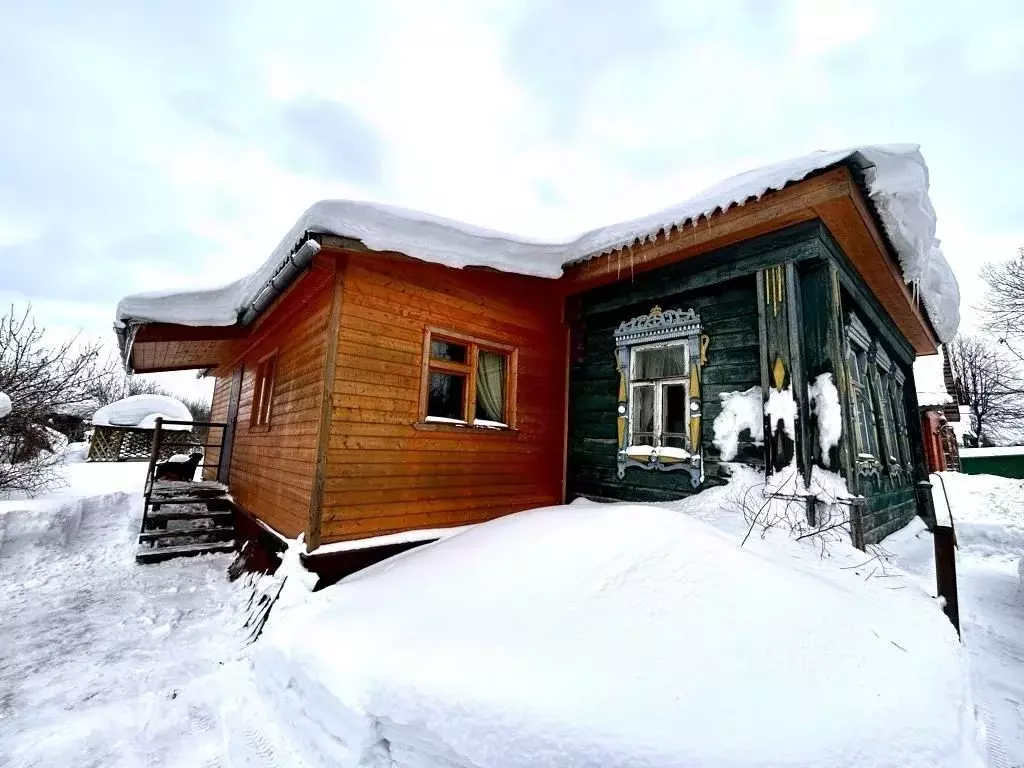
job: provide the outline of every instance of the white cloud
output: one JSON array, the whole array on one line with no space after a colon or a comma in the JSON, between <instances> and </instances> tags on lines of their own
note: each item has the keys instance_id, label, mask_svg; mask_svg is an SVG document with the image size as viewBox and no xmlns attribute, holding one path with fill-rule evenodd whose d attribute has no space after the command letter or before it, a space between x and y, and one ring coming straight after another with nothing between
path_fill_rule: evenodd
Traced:
<instances>
[{"instance_id":1,"label":"white cloud","mask_svg":"<svg viewBox=\"0 0 1024 768\"><path fill-rule=\"evenodd\" d=\"M0 67L20 77L0 79L0 100L10 108L0 126L0 259L8 268L3 297L29 298L61 328L80 325L105 338L117 296L140 289L224 283L257 266L306 206L325 197L369 197L535 236L557 236L655 210L734 172L809 150L878 141L919 141L930 164L941 238L969 296L979 254L1010 257L1024 217L1013 169L1024 165L1024 147L1017 137L1024 119L1024 10L1009 0L992 0L967 16L955 4L793 0L783 5L744 0L703 3L536 0L517 2L458 0L437 4L259 0L243 7L195 2L141 5L114 1L102 15L79 3L45 1L8 11L0 35Z\"/></svg>"}]
</instances>

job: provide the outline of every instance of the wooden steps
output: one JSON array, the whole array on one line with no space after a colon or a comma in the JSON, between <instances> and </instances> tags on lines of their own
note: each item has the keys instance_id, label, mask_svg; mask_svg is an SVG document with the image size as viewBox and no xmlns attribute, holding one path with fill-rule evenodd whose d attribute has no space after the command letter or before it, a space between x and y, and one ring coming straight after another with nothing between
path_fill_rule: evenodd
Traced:
<instances>
[{"instance_id":1,"label":"wooden steps","mask_svg":"<svg viewBox=\"0 0 1024 768\"><path fill-rule=\"evenodd\" d=\"M219 527L161 530L142 532L139 537L139 543L154 544L167 541L202 537L210 541L228 541L234 538L235 530L233 526L221 526Z\"/></svg>"},{"instance_id":2,"label":"wooden steps","mask_svg":"<svg viewBox=\"0 0 1024 768\"><path fill-rule=\"evenodd\" d=\"M233 506L226 486L212 481L191 482L175 481L154 481L147 496L143 525L139 535L136 559L137 563L154 563L178 557L232 551L236 548Z\"/></svg>"},{"instance_id":3,"label":"wooden steps","mask_svg":"<svg viewBox=\"0 0 1024 768\"><path fill-rule=\"evenodd\" d=\"M136 561L142 564L159 562L173 558L232 551L236 548L233 540L225 542L212 542L174 546L140 548L136 554Z\"/></svg>"}]
</instances>

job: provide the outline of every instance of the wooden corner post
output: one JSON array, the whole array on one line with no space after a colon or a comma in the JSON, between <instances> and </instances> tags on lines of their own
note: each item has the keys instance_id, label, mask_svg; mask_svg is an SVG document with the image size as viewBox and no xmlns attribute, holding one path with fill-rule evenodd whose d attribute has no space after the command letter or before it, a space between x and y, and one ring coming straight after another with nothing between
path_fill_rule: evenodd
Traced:
<instances>
[{"instance_id":1,"label":"wooden corner post","mask_svg":"<svg viewBox=\"0 0 1024 768\"><path fill-rule=\"evenodd\" d=\"M820 375L829 373L838 393L842 415L842 434L839 443L825 454L821 451L817 419L812 415L808 423L809 451L810 460L833 472L844 473L851 491L855 488L854 462L850 459L857 452L852 447L854 423L850 386L847 378L839 277L835 264L823 259L804 263L799 274L803 312L801 333L807 384L813 384Z\"/></svg>"},{"instance_id":2,"label":"wooden corner post","mask_svg":"<svg viewBox=\"0 0 1024 768\"><path fill-rule=\"evenodd\" d=\"M307 552L320 546L323 511L324 487L333 408L333 396L335 381L344 286L344 262L339 260L334 263L334 274L330 312L324 334L325 344L322 380L323 385L320 409L320 418L317 430L316 455L314 475L305 540Z\"/></svg>"},{"instance_id":3,"label":"wooden corner post","mask_svg":"<svg viewBox=\"0 0 1024 768\"><path fill-rule=\"evenodd\" d=\"M768 474L784 469L796 458L798 467L807 473L810 465L809 458L802 455L809 450L809 441L806 433L808 420L807 389L800 342L802 308L800 304L800 289L794 261L760 270L757 274L757 287L759 322L761 382L765 405L764 436L766 451L766 470ZM774 418L768 415L768 403L773 393L781 393L787 390L791 391L796 413L793 435L788 434L780 414Z\"/></svg>"}]
</instances>

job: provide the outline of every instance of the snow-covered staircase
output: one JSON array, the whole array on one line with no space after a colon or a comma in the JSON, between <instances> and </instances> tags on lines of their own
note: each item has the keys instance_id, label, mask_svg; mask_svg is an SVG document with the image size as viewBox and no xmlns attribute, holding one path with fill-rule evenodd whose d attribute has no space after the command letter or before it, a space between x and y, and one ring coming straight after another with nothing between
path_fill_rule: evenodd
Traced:
<instances>
[{"instance_id":1,"label":"snow-covered staircase","mask_svg":"<svg viewBox=\"0 0 1024 768\"><path fill-rule=\"evenodd\" d=\"M140 563L152 563L176 557L189 556L214 552L227 552L235 549L235 529L230 508L222 509L209 509L205 505L192 504L166 507L150 511L147 516L146 527L139 535L139 544L135 560Z\"/></svg>"},{"instance_id":2,"label":"snow-covered staircase","mask_svg":"<svg viewBox=\"0 0 1024 768\"><path fill-rule=\"evenodd\" d=\"M142 528L139 535L136 561L140 563L158 562L172 558L219 552L227 552L235 549L235 532L233 508L225 485L211 481L185 482L157 480L153 483L148 495Z\"/></svg>"}]
</instances>

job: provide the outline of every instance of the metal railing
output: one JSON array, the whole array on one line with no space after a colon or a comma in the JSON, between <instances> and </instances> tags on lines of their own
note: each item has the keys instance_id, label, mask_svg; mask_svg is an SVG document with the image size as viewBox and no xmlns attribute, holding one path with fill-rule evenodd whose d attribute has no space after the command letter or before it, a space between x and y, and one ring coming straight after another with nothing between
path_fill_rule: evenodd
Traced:
<instances>
[{"instance_id":1,"label":"metal railing","mask_svg":"<svg viewBox=\"0 0 1024 768\"><path fill-rule=\"evenodd\" d=\"M166 427L190 427L193 435L198 434L201 438L183 442L173 441L174 448L188 449L190 455L201 452L201 458L193 474L186 481L194 482L197 472L202 480L215 480L222 476L222 469L226 458L224 449L228 432L228 422L199 422L168 420L158 417L153 428L152 443L144 490L144 511L142 523L142 531L146 529L148 514L153 503L152 496L156 480L157 470L161 463L161 454L166 452L168 435L179 435L181 430L171 430ZM210 449L216 449L217 458L216 463L210 464ZM211 440L211 435L215 430L219 430L219 440Z\"/></svg>"}]
</instances>

